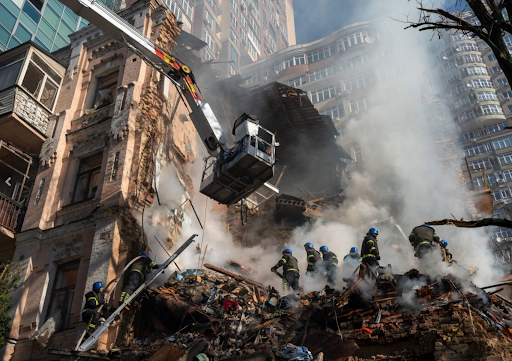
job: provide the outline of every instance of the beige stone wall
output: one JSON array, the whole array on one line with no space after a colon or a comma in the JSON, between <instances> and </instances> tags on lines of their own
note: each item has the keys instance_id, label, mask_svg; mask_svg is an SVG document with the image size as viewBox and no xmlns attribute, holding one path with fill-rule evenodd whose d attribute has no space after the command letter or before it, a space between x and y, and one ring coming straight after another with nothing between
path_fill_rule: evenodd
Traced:
<instances>
[{"instance_id":1,"label":"beige stone wall","mask_svg":"<svg viewBox=\"0 0 512 361\"><path fill-rule=\"evenodd\" d=\"M51 345L71 349L84 326L80 319L84 294L96 280L107 283L117 277L128 260L141 250L143 239L140 228L131 211L152 204L155 192L151 185L157 153L162 163L173 163L187 186L187 191L193 195L192 182L185 170L187 163L195 160L196 148L195 128L189 119L187 109L174 86L135 55L89 26L71 36L72 44L70 61L56 107L56 115L52 120L57 126L54 137L48 138L41 153L41 164L22 231L19 237L15 257L23 256L25 263L22 280L13 308L13 328L10 337L17 342L13 355L11 350L3 355L4 359L22 360L29 359L53 359L37 343L27 340L29 336L44 323L58 264L73 259L79 259L79 272L71 312L71 328L54 335ZM124 12L125 17L134 19L134 26L166 48L174 46L174 38L179 33L174 18L154 1L138 2ZM74 203L73 196L81 158L101 152L102 156L100 181L94 198ZM119 71L112 104L90 111L99 77ZM109 348L117 335L115 328L100 340L98 348ZM71 250L68 256L57 256L67 249ZM119 286L114 296L116 306L119 293Z\"/></svg>"}]
</instances>

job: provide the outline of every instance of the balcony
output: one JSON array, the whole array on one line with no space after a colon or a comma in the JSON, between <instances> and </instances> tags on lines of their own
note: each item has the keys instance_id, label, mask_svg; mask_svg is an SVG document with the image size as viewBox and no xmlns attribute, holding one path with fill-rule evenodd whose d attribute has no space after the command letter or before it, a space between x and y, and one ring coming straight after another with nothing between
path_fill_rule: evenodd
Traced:
<instances>
[{"instance_id":1,"label":"balcony","mask_svg":"<svg viewBox=\"0 0 512 361\"><path fill-rule=\"evenodd\" d=\"M45 139L48 131L48 118L52 113L60 88L65 69L45 52L39 49L29 42L0 55L0 140L9 143L22 150L34 154L38 154Z\"/></svg>"}]
</instances>

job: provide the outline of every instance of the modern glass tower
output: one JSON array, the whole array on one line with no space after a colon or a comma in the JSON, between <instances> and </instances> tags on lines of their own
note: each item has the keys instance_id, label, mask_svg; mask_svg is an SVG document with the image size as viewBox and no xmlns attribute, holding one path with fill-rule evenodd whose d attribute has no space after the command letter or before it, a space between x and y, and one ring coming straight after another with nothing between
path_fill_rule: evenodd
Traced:
<instances>
[{"instance_id":1,"label":"modern glass tower","mask_svg":"<svg viewBox=\"0 0 512 361\"><path fill-rule=\"evenodd\" d=\"M69 44L69 35L87 25L86 21L75 14L56 0L0 0L0 52L13 48L29 40L33 41L48 51L55 51ZM120 10L116 1L111 1L111 4L105 4L115 10Z\"/></svg>"}]
</instances>

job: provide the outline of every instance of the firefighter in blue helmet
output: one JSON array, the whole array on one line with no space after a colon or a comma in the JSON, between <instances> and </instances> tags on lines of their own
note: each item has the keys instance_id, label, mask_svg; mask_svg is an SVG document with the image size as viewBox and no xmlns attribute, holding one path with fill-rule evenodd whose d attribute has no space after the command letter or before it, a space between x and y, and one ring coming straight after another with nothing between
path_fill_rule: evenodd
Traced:
<instances>
[{"instance_id":1,"label":"firefighter in blue helmet","mask_svg":"<svg viewBox=\"0 0 512 361\"><path fill-rule=\"evenodd\" d=\"M331 251L329 251L328 247L324 245L319 248L319 250L323 257L323 265L326 272L327 282L330 286L334 287L336 283L338 275L338 260L336 254Z\"/></svg>"},{"instance_id":2,"label":"firefighter in blue helmet","mask_svg":"<svg viewBox=\"0 0 512 361\"><path fill-rule=\"evenodd\" d=\"M119 304L124 303L137 288L144 282L146 274L150 272L151 269L156 269L160 267L157 263L153 262L148 256L146 252L142 251L139 255L141 258L134 262L131 266L127 276L125 285L122 292L119 300Z\"/></svg>"},{"instance_id":3,"label":"firefighter in blue helmet","mask_svg":"<svg viewBox=\"0 0 512 361\"><path fill-rule=\"evenodd\" d=\"M283 288L285 292L289 292L292 288L296 292L301 292L299 281L300 276L297 259L292 255L292 251L289 249L285 249L282 253L282 257L275 266L271 268L271 272L276 272L279 267L283 267L283 276L282 280L283 284Z\"/></svg>"},{"instance_id":4,"label":"firefighter in blue helmet","mask_svg":"<svg viewBox=\"0 0 512 361\"><path fill-rule=\"evenodd\" d=\"M95 282L93 286L91 291L85 294L85 303L84 308L82 312L82 320L87 323L86 334L87 337L94 332L99 324L101 319L101 315L98 311L101 305L103 307L101 311L111 312L115 312L116 308L108 305L103 293L104 289L104 284L101 282Z\"/></svg>"},{"instance_id":5,"label":"firefighter in blue helmet","mask_svg":"<svg viewBox=\"0 0 512 361\"><path fill-rule=\"evenodd\" d=\"M318 265L317 263L322 260L322 258L320 254L317 250L315 250L312 243L308 242L304 245L307 255L307 274L311 274L315 273L318 269Z\"/></svg>"},{"instance_id":6,"label":"firefighter in blue helmet","mask_svg":"<svg viewBox=\"0 0 512 361\"><path fill-rule=\"evenodd\" d=\"M416 257L420 259L433 255L434 243L441 245L440 240L435 231L431 226L425 223L421 225L414 228L409 236L409 240L411 244L414 248Z\"/></svg>"},{"instance_id":7,"label":"firefighter in blue helmet","mask_svg":"<svg viewBox=\"0 0 512 361\"><path fill-rule=\"evenodd\" d=\"M451 263L452 261L453 256L452 255L449 251L447 247L448 246L448 242L444 239L440 241L441 250L443 258L443 262L446 262Z\"/></svg>"},{"instance_id":8,"label":"firefighter in blue helmet","mask_svg":"<svg viewBox=\"0 0 512 361\"><path fill-rule=\"evenodd\" d=\"M342 277L345 282L349 282L353 277L354 272L360 264L361 259L357 247L352 247L347 255L343 259L342 273Z\"/></svg>"},{"instance_id":9,"label":"firefighter in blue helmet","mask_svg":"<svg viewBox=\"0 0 512 361\"><path fill-rule=\"evenodd\" d=\"M366 277L369 279L374 279L379 265L380 256L378 247L378 243L377 238L379 233L376 228L370 228L363 240L361 252L361 256L362 262L366 267Z\"/></svg>"}]
</instances>

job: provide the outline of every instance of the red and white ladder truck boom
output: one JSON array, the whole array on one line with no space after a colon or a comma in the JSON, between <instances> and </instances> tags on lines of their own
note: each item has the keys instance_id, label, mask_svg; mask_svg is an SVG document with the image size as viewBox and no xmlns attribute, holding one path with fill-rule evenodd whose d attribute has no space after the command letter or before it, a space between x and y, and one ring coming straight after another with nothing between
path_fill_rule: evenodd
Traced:
<instances>
[{"instance_id":1,"label":"red and white ladder truck boom","mask_svg":"<svg viewBox=\"0 0 512 361\"><path fill-rule=\"evenodd\" d=\"M153 66L172 81L181 92L191 110L190 117L202 141L211 156L206 159L199 191L222 204L231 205L245 198L273 177L275 158L275 135L260 126L258 122L245 115L236 120L233 131L236 143L231 148L226 145L227 139L216 117L208 103L203 100L191 70L184 64L166 52L144 36L135 28L99 1L95 0L58 0L63 4L98 28L104 33L120 43L125 45L149 64Z\"/></svg>"}]
</instances>

